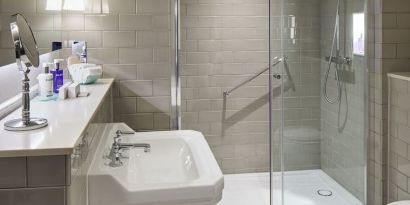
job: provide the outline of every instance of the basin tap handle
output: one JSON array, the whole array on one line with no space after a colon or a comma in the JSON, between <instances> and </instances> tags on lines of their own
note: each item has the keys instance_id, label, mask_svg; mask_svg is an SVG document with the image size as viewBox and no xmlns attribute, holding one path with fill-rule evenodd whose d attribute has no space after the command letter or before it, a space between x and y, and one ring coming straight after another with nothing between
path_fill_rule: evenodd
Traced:
<instances>
[{"instance_id":1,"label":"basin tap handle","mask_svg":"<svg viewBox=\"0 0 410 205\"><path fill-rule=\"evenodd\" d=\"M125 131L117 130L116 133L117 138L124 134L133 134L136 132L132 131Z\"/></svg>"},{"instance_id":2,"label":"basin tap handle","mask_svg":"<svg viewBox=\"0 0 410 205\"><path fill-rule=\"evenodd\" d=\"M117 130L116 132L116 136L114 138L114 143L119 143L120 139L119 138L124 134L133 134L136 132L132 131L125 131Z\"/></svg>"},{"instance_id":3,"label":"basin tap handle","mask_svg":"<svg viewBox=\"0 0 410 205\"><path fill-rule=\"evenodd\" d=\"M117 145L114 149L114 156L109 164L109 166L114 167L118 167L122 166L123 163L122 162L120 158L121 155L120 150L118 146Z\"/></svg>"},{"instance_id":4,"label":"basin tap handle","mask_svg":"<svg viewBox=\"0 0 410 205\"><path fill-rule=\"evenodd\" d=\"M121 157L120 153L120 150L119 149L115 149L115 159L116 161L120 160L120 155Z\"/></svg>"}]
</instances>

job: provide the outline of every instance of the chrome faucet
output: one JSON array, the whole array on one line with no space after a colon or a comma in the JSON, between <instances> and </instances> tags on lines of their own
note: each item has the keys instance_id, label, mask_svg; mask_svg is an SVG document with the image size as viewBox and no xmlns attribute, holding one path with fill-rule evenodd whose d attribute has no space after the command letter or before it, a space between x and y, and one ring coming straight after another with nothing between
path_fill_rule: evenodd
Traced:
<instances>
[{"instance_id":1,"label":"chrome faucet","mask_svg":"<svg viewBox=\"0 0 410 205\"><path fill-rule=\"evenodd\" d=\"M122 166L123 162L122 164L121 158L125 158L121 155L121 150L132 148L136 148L139 147L144 148L144 152L150 152L150 148L151 148L150 144L144 143L121 143L121 139L120 139L123 134L132 134L136 133L132 131L131 132L127 132L119 130L116 130L116 136L112 139L114 139L114 141L111 147L110 154L109 152L108 158L112 160L109 164L109 166L113 167L117 167Z\"/></svg>"}]
</instances>

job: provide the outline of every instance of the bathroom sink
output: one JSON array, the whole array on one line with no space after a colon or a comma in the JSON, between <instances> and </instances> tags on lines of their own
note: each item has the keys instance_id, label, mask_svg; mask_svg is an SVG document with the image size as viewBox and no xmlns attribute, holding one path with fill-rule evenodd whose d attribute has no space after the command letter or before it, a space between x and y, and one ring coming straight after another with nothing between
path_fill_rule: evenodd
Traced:
<instances>
[{"instance_id":1,"label":"bathroom sink","mask_svg":"<svg viewBox=\"0 0 410 205\"><path fill-rule=\"evenodd\" d=\"M88 187L89 205L207 205L214 205L222 198L223 182L223 175L208 145L203 136L200 132L192 131L177 131L143 132L130 135L124 135L120 138L122 143L147 143L151 145L150 151L146 152L140 148L132 148L123 152L122 165L117 167L108 166L111 159L107 158L116 130L131 130L124 124L115 124L114 128L102 140L91 166L88 177Z\"/></svg>"}]
</instances>

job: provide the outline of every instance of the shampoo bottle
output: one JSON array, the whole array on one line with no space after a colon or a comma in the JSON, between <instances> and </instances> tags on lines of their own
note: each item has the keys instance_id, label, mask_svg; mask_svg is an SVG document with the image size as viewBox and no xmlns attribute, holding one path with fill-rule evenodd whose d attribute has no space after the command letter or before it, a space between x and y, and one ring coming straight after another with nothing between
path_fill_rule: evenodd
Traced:
<instances>
[{"instance_id":1,"label":"shampoo bottle","mask_svg":"<svg viewBox=\"0 0 410 205\"><path fill-rule=\"evenodd\" d=\"M42 99L46 99L53 96L53 75L49 72L50 70L50 65L51 67L52 63L43 63L44 73L38 75L37 80L38 78L40 92L40 96Z\"/></svg>"},{"instance_id":2,"label":"shampoo bottle","mask_svg":"<svg viewBox=\"0 0 410 205\"><path fill-rule=\"evenodd\" d=\"M52 71L53 79L53 89L54 93L58 93L61 86L62 87L64 83L64 81L63 71L60 67L62 62L64 62L64 59L54 59L54 64L55 70Z\"/></svg>"}]
</instances>

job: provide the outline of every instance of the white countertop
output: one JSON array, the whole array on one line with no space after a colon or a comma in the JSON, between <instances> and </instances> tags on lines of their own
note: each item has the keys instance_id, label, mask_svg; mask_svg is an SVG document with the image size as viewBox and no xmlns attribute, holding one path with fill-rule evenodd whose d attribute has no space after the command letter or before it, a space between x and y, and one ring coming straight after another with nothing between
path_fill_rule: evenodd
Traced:
<instances>
[{"instance_id":1,"label":"white countertop","mask_svg":"<svg viewBox=\"0 0 410 205\"><path fill-rule=\"evenodd\" d=\"M21 114L21 108L15 111L5 118L0 121L0 157L30 156L53 155L66 155L71 154L77 141L81 136L83 132L90 122L107 94L114 80L112 79L100 79L94 85L81 85L81 91L86 91L91 94L87 97L82 97L74 99L68 99L60 101L49 101L45 102L35 101L31 101L31 116L45 118L48 120L48 126L37 130L16 132L17 131L7 131L3 129L4 123L9 120L19 118Z\"/></svg>"},{"instance_id":2,"label":"white countertop","mask_svg":"<svg viewBox=\"0 0 410 205\"><path fill-rule=\"evenodd\" d=\"M386 74L389 76L387 77L396 78L398 79L410 81L410 72L393 72L395 73L390 73Z\"/></svg>"}]
</instances>

